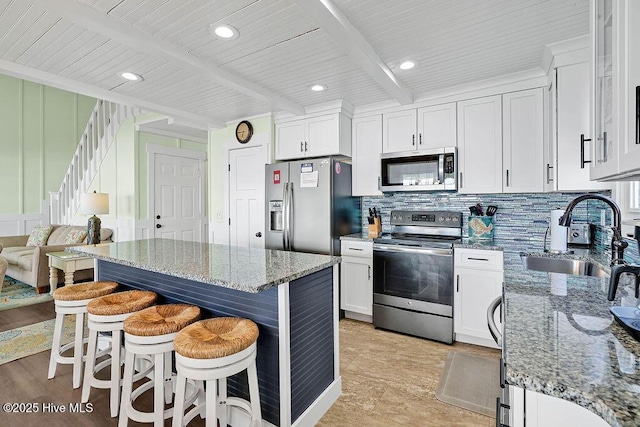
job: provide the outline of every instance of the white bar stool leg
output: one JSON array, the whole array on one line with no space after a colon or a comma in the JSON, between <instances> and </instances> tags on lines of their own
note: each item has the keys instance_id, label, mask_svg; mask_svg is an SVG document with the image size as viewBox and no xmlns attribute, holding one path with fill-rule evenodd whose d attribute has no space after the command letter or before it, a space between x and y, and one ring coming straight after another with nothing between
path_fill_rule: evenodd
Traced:
<instances>
[{"instance_id":1,"label":"white bar stool leg","mask_svg":"<svg viewBox=\"0 0 640 427\"><path fill-rule=\"evenodd\" d=\"M227 427L228 423L229 408L226 403L227 399L227 378L222 378L218 380L218 386L219 388L218 397L220 416L219 414L220 427Z\"/></svg>"},{"instance_id":2,"label":"white bar stool leg","mask_svg":"<svg viewBox=\"0 0 640 427\"><path fill-rule=\"evenodd\" d=\"M111 386L110 401L111 417L113 418L118 416L120 401L120 393L121 389L120 386L121 364L121 330L112 331L112 348L111 355L112 359L111 364Z\"/></svg>"},{"instance_id":3,"label":"white bar stool leg","mask_svg":"<svg viewBox=\"0 0 640 427\"><path fill-rule=\"evenodd\" d=\"M217 427L217 379L211 380L206 380L206 390L205 394L206 398L206 418L205 423L206 427Z\"/></svg>"},{"instance_id":4,"label":"white bar stool leg","mask_svg":"<svg viewBox=\"0 0 640 427\"><path fill-rule=\"evenodd\" d=\"M125 356L125 366L123 378L122 392L118 427L126 427L128 423L127 411L126 406L130 401L132 392L135 361L135 354L131 352L127 352Z\"/></svg>"},{"instance_id":5,"label":"white bar stool leg","mask_svg":"<svg viewBox=\"0 0 640 427\"><path fill-rule=\"evenodd\" d=\"M153 411L154 427L160 427L164 426L164 412L165 376L165 369L164 365L165 353L157 353L154 358L154 402Z\"/></svg>"},{"instance_id":6,"label":"white bar stool leg","mask_svg":"<svg viewBox=\"0 0 640 427\"><path fill-rule=\"evenodd\" d=\"M262 421L258 382L256 363L255 358L247 368L247 372L249 388L250 397L251 413L251 423L252 427L257 427L262 425Z\"/></svg>"},{"instance_id":7,"label":"white bar stool leg","mask_svg":"<svg viewBox=\"0 0 640 427\"><path fill-rule=\"evenodd\" d=\"M62 331L64 319L64 314L57 312L54 327L54 333L53 337L48 374L48 379L51 379L55 377L56 370L57 366L57 357L60 353Z\"/></svg>"},{"instance_id":8,"label":"white bar stool leg","mask_svg":"<svg viewBox=\"0 0 640 427\"><path fill-rule=\"evenodd\" d=\"M175 399L173 415L172 423L172 427L183 427L183 422L185 406L185 401L186 379L185 375L179 372L178 372L175 383Z\"/></svg>"},{"instance_id":9,"label":"white bar stool leg","mask_svg":"<svg viewBox=\"0 0 640 427\"><path fill-rule=\"evenodd\" d=\"M87 403L89 399L91 388L91 380L93 377L93 371L95 366L95 362L97 346L98 330L90 329L89 333L89 337L85 367L84 379L83 383L81 401L83 403Z\"/></svg>"},{"instance_id":10,"label":"white bar stool leg","mask_svg":"<svg viewBox=\"0 0 640 427\"><path fill-rule=\"evenodd\" d=\"M164 386L165 404L171 404L173 400L173 385L171 379L173 374L172 365L172 352L165 352L164 355L164 375L165 381Z\"/></svg>"},{"instance_id":11,"label":"white bar stool leg","mask_svg":"<svg viewBox=\"0 0 640 427\"><path fill-rule=\"evenodd\" d=\"M80 387L82 378L82 372L84 332L84 313L77 313L75 317L74 353L73 359L73 389L76 389Z\"/></svg>"}]
</instances>

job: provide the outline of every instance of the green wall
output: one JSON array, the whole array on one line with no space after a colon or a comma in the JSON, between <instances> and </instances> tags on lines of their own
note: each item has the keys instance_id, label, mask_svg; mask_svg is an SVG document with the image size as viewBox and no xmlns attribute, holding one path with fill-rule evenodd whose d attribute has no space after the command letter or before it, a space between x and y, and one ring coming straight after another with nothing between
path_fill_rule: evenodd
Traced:
<instances>
[{"instance_id":1,"label":"green wall","mask_svg":"<svg viewBox=\"0 0 640 427\"><path fill-rule=\"evenodd\" d=\"M58 190L92 111L95 106L96 100L92 98L7 76L0 74L0 180L3 190L0 214L20 214L41 213L42 200L49 197L48 192Z\"/></svg>"}]
</instances>

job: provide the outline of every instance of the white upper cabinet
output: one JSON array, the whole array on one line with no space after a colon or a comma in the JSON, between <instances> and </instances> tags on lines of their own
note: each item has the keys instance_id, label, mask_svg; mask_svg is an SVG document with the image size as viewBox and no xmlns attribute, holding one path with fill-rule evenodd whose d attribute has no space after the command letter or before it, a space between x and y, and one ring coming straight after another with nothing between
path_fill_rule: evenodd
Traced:
<instances>
[{"instance_id":1,"label":"white upper cabinet","mask_svg":"<svg viewBox=\"0 0 640 427\"><path fill-rule=\"evenodd\" d=\"M383 114L383 152L388 153L408 151L417 151L423 149L430 149L456 146L456 103L444 104Z\"/></svg>"},{"instance_id":2,"label":"white upper cabinet","mask_svg":"<svg viewBox=\"0 0 640 427\"><path fill-rule=\"evenodd\" d=\"M417 113L416 109L412 109L403 111L383 114L383 152L388 153L417 150L417 134Z\"/></svg>"},{"instance_id":3,"label":"white upper cabinet","mask_svg":"<svg viewBox=\"0 0 640 427\"><path fill-rule=\"evenodd\" d=\"M457 145L456 130L456 103L445 104L421 108L417 109L418 149L430 149L446 147L454 147Z\"/></svg>"},{"instance_id":4,"label":"white upper cabinet","mask_svg":"<svg viewBox=\"0 0 640 427\"><path fill-rule=\"evenodd\" d=\"M380 175L380 155L382 147L382 114L373 116L355 119L352 122L352 152L353 156L352 163L352 196L371 196L383 194L378 190L378 183Z\"/></svg>"},{"instance_id":5,"label":"white upper cabinet","mask_svg":"<svg viewBox=\"0 0 640 427\"><path fill-rule=\"evenodd\" d=\"M458 164L459 171L458 192L463 193L502 193L502 99L500 95L496 95L459 102L457 108Z\"/></svg>"},{"instance_id":6,"label":"white upper cabinet","mask_svg":"<svg viewBox=\"0 0 640 427\"><path fill-rule=\"evenodd\" d=\"M621 42L624 59L624 63L629 67L620 71L621 98L621 112L620 116L621 122L621 133L619 149L619 170L623 175L633 171L640 171L640 49L640 29L637 22L640 15L640 2L633 0L620 1L622 9L620 18L621 26Z\"/></svg>"},{"instance_id":7,"label":"white upper cabinet","mask_svg":"<svg viewBox=\"0 0 640 427\"><path fill-rule=\"evenodd\" d=\"M582 141L588 139L591 131L590 124L590 93L589 89L590 81L590 65L587 61L556 68L555 78L556 84L551 90L551 100L557 101L557 105L551 107L552 119L550 138L549 142L553 147L554 155L551 159L551 169L546 177L548 181L551 175L552 191L561 191L594 190L608 188L608 184L590 180L591 143Z\"/></svg>"},{"instance_id":8,"label":"white upper cabinet","mask_svg":"<svg viewBox=\"0 0 640 427\"><path fill-rule=\"evenodd\" d=\"M504 94L502 98L503 104L503 165L504 171L503 193L518 193L543 192L543 88L534 89Z\"/></svg>"},{"instance_id":9,"label":"white upper cabinet","mask_svg":"<svg viewBox=\"0 0 640 427\"><path fill-rule=\"evenodd\" d=\"M543 191L543 130L543 88L538 88L459 102L457 106L458 151L459 179L458 185L460 193L518 193Z\"/></svg>"},{"instance_id":10,"label":"white upper cabinet","mask_svg":"<svg viewBox=\"0 0 640 427\"><path fill-rule=\"evenodd\" d=\"M275 128L276 139L275 144L275 160L286 160L299 158L338 155L351 156L351 120L340 113L331 114L276 123Z\"/></svg>"},{"instance_id":11,"label":"white upper cabinet","mask_svg":"<svg viewBox=\"0 0 640 427\"><path fill-rule=\"evenodd\" d=\"M621 1L607 0L592 0L591 6L592 14L593 60L592 99L594 103L593 110L593 130L591 136L592 152L591 179L600 179L615 175L618 171L617 147L618 149L617 108L618 93L616 89L619 84L620 47L617 32L621 30L619 25Z\"/></svg>"}]
</instances>

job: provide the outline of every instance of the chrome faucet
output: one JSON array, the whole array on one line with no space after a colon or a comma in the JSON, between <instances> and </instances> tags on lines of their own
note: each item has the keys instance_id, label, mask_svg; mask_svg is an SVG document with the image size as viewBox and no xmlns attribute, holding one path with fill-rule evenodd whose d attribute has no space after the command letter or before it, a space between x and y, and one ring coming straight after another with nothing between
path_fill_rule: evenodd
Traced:
<instances>
[{"instance_id":1,"label":"chrome faucet","mask_svg":"<svg viewBox=\"0 0 640 427\"><path fill-rule=\"evenodd\" d=\"M611 243L612 257L611 262L611 266L625 263L623 259L624 250L629 244L622 238L621 231L621 212L619 207L611 198L595 193L591 193L581 195L572 200L567 206L565 210L565 213L558 224L566 227L570 226L572 218L572 212L576 205L581 202L589 199L600 200L608 204L611 208L613 212L613 228L612 226L613 235Z\"/></svg>"}]
</instances>

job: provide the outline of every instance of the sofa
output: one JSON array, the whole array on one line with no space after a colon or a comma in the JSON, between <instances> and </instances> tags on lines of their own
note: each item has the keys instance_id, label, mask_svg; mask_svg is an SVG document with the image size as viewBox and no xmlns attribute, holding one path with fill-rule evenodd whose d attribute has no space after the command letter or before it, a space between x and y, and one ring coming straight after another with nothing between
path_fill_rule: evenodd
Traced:
<instances>
[{"instance_id":1,"label":"sofa","mask_svg":"<svg viewBox=\"0 0 640 427\"><path fill-rule=\"evenodd\" d=\"M7 262L6 275L35 287L38 293L43 293L47 291L49 286L49 270L47 253L63 251L68 247L86 244L86 236L81 243L64 244L70 234L77 234L86 230L86 226L52 225L53 229L42 246L27 246L30 235L0 237L0 257ZM93 270L79 270L74 273L74 281L91 280L93 276ZM100 238L102 242L111 242L113 231L102 227ZM58 284L64 283L64 274L58 271Z\"/></svg>"}]
</instances>

